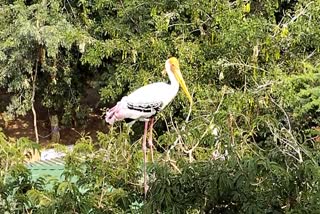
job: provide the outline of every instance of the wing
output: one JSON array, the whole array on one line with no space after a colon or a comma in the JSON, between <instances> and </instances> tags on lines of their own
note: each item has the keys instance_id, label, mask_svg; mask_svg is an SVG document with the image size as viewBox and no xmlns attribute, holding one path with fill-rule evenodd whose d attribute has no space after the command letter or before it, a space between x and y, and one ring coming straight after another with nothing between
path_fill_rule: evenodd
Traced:
<instances>
[{"instance_id":1,"label":"wing","mask_svg":"<svg viewBox=\"0 0 320 214\"><path fill-rule=\"evenodd\" d=\"M106 113L106 121L111 124L117 121L122 120L127 118L135 120L144 120L149 118L155 115L159 111L163 109L176 95L179 88L175 88L168 84L160 82L144 86L138 89L127 96L123 97L120 102Z\"/></svg>"},{"instance_id":2,"label":"wing","mask_svg":"<svg viewBox=\"0 0 320 214\"><path fill-rule=\"evenodd\" d=\"M159 83L155 83L144 86L138 89L122 99L127 102L129 110L130 109L134 109L134 110L147 112L154 111L158 111L162 109L173 99L177 92L177 91L172 90L172 89L171 85L161 82L157 82Z\"/></svg>"},{"instance_id":3,"label":"wing","mask_svg":"<svg viewBox=\"0 0 320 214\"><path fill-rule=\"evenodd\" d=\"M134 110L142 112L146 112L150 113L152 112L156 112L160 111L162 106L163 106L163 102L161 101L157 102L147 103L135 103L127 102L127 105L128 109Z\"/></svg>"}]
</instances>

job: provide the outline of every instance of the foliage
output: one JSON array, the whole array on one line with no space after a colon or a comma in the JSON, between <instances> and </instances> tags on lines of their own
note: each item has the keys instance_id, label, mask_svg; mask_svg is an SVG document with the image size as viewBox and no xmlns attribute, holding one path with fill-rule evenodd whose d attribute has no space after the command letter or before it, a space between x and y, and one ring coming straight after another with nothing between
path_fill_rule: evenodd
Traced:
<instances>
[{"instance_id":1,"label":"foliage","mask_svg":"<svg viewBox=\"0 0 320 214\"><path fill-rule=\"evenodd\" d=\"M142 154L139 142L143 130L137 124L131 128L119 123L110 128L108 134L98 133L96 141L86 136L78 140L74 151L65 156L66 166L63 181L45 177L33 182L28 171L22 166L22 157L16 147L4 146L0 154L13 168L1 172L0 210L4 212L63 213L316 213L319 208L319 136L320 86L319 54L320 34L318 19L320 5L318 1L278 1L273 0L251 1L212 1L204 0L162 1L110 1L106 0L86 1L49 1L4 1L0 9L0 64L0 86L12 93L12 103L8 107L9 112L21 114L30 108L30 85L40 49L45 51L45 57L39 69L39 80L37 84L38 99L50 110L63 111L64 118L71 118L75 111L81 116L85 112L80 102L85 86L90 83L100 90L101 100L108 105L114 103L122 96L142 85L162 79L160 75L165 59L170 56L178 56L182 72L195 100L190 117L186 122L189 111L186 99L180 96L158 116L155 126L156 163L148 163L148 176L149 192L145 200L142 193ZM0 142L7 146L8 139L1 134ZM48 182L52 184L52 189L45 189Z\"/></svg>"},{"instance_id":2,"label":"foliage","mask_svg":"<svg viewBox=\"0 0 320 214\"><path fill-rule=\"evenodd\" d=\"M90 36L78 26L68 20L68 14L61 12L63 4L58 1L41 1L29 4L22 1L15 1L11 4L4 4L0 9L0 25L2 29L0 36L0 77L0 87L5 88L7 92L12 93L11 102L6 111L12 115L25 115L30 110L32 101L32 85L35 80L36 87L37 101L47 108L53 113L59 112L70 113L75 113L77 108L79 112L80 98L83 93L85 82L82 80L88 78L83 73L82 68L78 62L80 55L77 47L83 47Z\"/></svg>"},{"instance_id":3,"label":"foliage","mask_svg":"<svg viewBox=\"0 0 320 214\"><path fill-rule=\"evenodd\" d=\"M299 166L293 166L289 169L276 162L256 156L254 157L244 158L235 165L236 160L227 159L223 161L217 160L202 162L197 162L184 167L181 174L176 174L168 171L166 167L160 165L156 172L157 181L152 185L150 193L150 199L147 204L148 210L155 212L158 210L164 210L168 213L187 213L191 210L199 210L204 213L280 213L300 210L304 212L311 213L316 210L319 205L319 185L316 179L312 179L319 176L319 167L308 160Z\"/></svg>"}]
</instances>

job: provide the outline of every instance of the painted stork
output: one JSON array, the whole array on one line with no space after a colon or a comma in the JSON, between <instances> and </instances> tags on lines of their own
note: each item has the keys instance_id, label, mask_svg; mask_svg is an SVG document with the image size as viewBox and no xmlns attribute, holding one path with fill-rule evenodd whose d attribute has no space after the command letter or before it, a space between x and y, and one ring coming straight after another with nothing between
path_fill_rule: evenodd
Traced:
<instances>
[{"instance_id":1,"label":"painted stork","mask_svg":"<svg viewBox=\"0 0 320 214\"><path fill-rule=\"evenodd\" d=\"M162 82L158 82L146 85L136 90L127 96L123 97L116 105L107 111L105 119L107 123L112 124L117 121L127 119L145 121L142 148L144 155L144 191L145 197L147 192L146 175L147 139L148 129L149 126L149 132L148 145L150 149L152 162L153 162L153 153L152 132L154 120L154 116L160 111L164 109L174 98L177 94L179 89L179 83L190 102L192 106L193 101L180 71L179 62L176 57L171 57L166 62L163 74L167 73L170 81L170 84Z\"/></svg>"}]
</instances>

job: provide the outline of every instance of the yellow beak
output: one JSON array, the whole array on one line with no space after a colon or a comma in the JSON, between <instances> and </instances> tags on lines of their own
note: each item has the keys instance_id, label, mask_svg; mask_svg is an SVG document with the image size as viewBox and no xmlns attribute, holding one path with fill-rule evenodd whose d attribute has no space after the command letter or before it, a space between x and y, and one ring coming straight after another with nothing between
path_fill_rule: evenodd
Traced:
<instances>
[{"instance_id":1,"label":"yellow beak","mask_svg":"<svg viewBox=\"0 0 320 214\"><path fill-rule=\"evenodd\" d=\"M186 95L189 100L191 106L193 105L193 101L191 96L186 85L181 73L179 69L175 69L175 70L174 74L180 85Z\"/></svg>"}]
</instances>

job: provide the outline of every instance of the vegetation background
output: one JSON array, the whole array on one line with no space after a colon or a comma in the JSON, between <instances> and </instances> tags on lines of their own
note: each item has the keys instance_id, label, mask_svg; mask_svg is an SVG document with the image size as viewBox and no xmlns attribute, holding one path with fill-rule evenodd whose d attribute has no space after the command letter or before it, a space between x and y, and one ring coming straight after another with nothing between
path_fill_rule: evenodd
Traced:
<instances>
[{"instance_id":1,"label":"vegetation background","mask_svg":"<svg viewBox=\"0 0 320 214\"><path fill-rule=\"evenodd\" d=\"M62 126L86 125L86 119L92 110L103 106L109 107L125 94L145 84L163 80L161 73L166 59L171 56L179 57L182 72L195 100L190 119L186 121L189 110L187 100L180 96L158 117L155 127L156 161L148 164L148 181L150 188L144 201L142 186L142 153L140 149L141 128L138 123L130 129L123 123L115 124L106 134L99 131L94 139L84 134L77 142L73 151L65 157L66 167L62 181L49 177L42 177L33 181L29 170L25 169L23 151L27 148L39 148L37 136L34 142L26 138L14 140L0 133L0 213L320 213L320 155L319 151L320 113L320 0L261 0L257 1L197 0L156 1L150 0L0 0L0 91L10 97L10 103L0 100L1 115L7 122L20 115L32 114L37 125L37 105L48 112L52 130L56 130ZM99 90L100 102L95 106L84 105L82 101L88 89Z\"/></svg>"}]
</instances>

